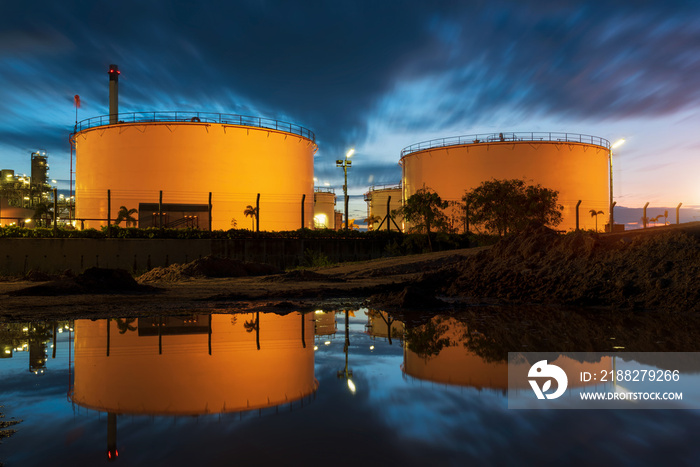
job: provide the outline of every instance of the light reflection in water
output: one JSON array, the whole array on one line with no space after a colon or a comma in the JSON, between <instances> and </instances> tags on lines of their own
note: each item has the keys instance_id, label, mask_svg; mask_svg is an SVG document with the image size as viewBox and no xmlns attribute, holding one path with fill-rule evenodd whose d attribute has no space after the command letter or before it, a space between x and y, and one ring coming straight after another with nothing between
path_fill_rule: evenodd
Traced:
<instances>
[{"instance_id":1,"label":"light reflection in water","mask_svg":"<svg viewBox=\"0 0 700 467\"><path fill-rule=\"evenodd\" d=\"M541 351L564 347L564 343L541 340L543 348L533 348L535 333L523 334L520 329L506 331L512 316L489 320L465 318L461 315L417 317L388 314L382 311L362 310L344 313L196 315L185 318L162 318L75 322L75 353L68 358L67 332L58 335L58 358L48 360L44 377L28 373L29 339L9 340L0 326L0 345L8 342L13 355L0 361L0 386L6 418L24 419L17 434L3 441L2 462L13 465L94 465L107 460L104 449L125 464L230 465L233 459L243 465L283 465L309 459L310 439L315 460L338 462L339 440L349 439L353 463L360 457L365 465L437 465L543 463L572 461L571 453L587 452L586 461L614 462L618 465L697 459L700 452L690 438L700 429L700 417L695 411L627 411L508 411L504 396L506 351L528 339L528 350ZM634 347L633 336L647 334L646 328L618 328L617 340L625 339L628 348ZM584 335L611 337L592 322ZM74 379L68 403L66 397L69 368ZM689 339L682 330L694 328L680 325L675 331L679 339ZM295 410L281 410L297 394ZM541 449L544 442L550 447L546 457ZM314 402L296 410L304 400ZM51 355L49 335L45 352ZM27 351L14 351L27 343Z\"/></svg>"}]
</instances>

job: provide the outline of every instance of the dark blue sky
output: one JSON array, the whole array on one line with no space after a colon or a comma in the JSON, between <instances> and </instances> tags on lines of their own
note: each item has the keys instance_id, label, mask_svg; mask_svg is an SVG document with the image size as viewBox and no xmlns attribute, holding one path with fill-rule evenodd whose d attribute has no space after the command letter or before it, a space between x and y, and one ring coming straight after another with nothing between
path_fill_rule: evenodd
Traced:
<instances>
[{"instance_id":1,"label":"dark blue sky","mask_svg":"<svg viewBox=\"0 0 700 467\"><path fill-rule=\"evenodd\" d=\"M700 1L516 1L504 0L449 2L399 1L300 2L270 1L228 2L186 1L58 1L0 2L0 167L29 173L29 152L41 148L49 151L52 179L68 179L69 135L74 123L73 95L81 95L79 119L108 114L108 64L120 65L120 112L190 110L266 116L300 124L315 132L319 148L314 166L319 185L342 186L342 173L333 162L350 147L356 147L355 163L349 173L351 194L361 194L372 184L398 183L400 176L398 161L401 148L422 140L463 134L508 131L563 131L596 135L613 141L623 137L628 141L615 155L615 196L620 205L636 206L650 200L653 205L699 204L700 142ZM352 203L359 218L365 203Z\"/></svg>"}]
</instances>

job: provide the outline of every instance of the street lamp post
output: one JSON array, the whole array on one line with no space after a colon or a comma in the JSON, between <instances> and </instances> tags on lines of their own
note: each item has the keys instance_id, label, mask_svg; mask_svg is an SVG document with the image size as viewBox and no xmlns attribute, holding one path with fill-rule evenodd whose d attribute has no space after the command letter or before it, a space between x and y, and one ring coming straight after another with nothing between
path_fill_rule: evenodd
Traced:
<instances>
[{"instance_id":1,"label":"street lamp post","mask_svg":"<svg viewBox=\"0 0 700 467\"><path fill-rule=\"evenodd\" d=\"M620 139L611 146L609 153L609 186L610 190L609 201L609 225L610 233L612 233L614 229L614 216L613 211L614 207L613 196L613 164L612 162L613 150L622 145L625 141L625 139Z\"/></svg>"},{"instance_id":2,"label":"street lamp post","mask_svg":"<svg viewBox=\"0 0 700 467\"><path fill-rule=\"evenodd\" d=\"M353 148L347 151L344 160L336 160L336 167L342 167L344 171L344 181L343 190L344 194L345 214L345 230L349 230L348 207L348 201L347 178L347 168L352 166L352 161L348 159L353 155L355 151Z\"/></svg>"}]
</instances>

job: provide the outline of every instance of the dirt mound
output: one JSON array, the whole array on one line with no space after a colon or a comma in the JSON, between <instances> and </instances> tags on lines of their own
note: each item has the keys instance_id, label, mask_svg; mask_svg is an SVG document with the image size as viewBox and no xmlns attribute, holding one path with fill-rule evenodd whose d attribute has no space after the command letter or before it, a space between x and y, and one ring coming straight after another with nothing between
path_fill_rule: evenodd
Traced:
<instances>
[{"instance_id":1,"label":"dirt mound","mask_svg":"<svg viewBox=\"0 0 700 467\"><path fill-rule=\"evenodd\" d=\"M68 277L38 285L8 292L10 296L48 296L82 294L105 294L128 293L136 293L153 291L153 288L138 284L127 271L121 269L93 268L88 269L74 278Z\"/></svg>"},{"instance_id":2,"label":"dirt mound","mask_svg":"<svg viewBox=\"0 0 700 467\"><path fill-rule=\"evenodd\" d=\"M307 282L343 282L343 279L307 270L293 270L279 276L267 278L268 281L273 282L291 282L296 281Z\"/></svg>"},{"instance_id":3,"label":"dirt mound","mask_svg":"<svg viewBox=\"0 0 700 467\"><path fill-rule=\"evenodd\" d=\"M451 271L452 283L445 291L449 295L500 299L505 302L556 303L589 306L612 306L622 308L654 309L700 310L700 244L697 238L680 231L671 231L658 235L629 238L605 237L590 233L577 232L562 236L542 228L506 239L493 248L463 262Z\"/></svg>"},{"instance_id":4,"label":"dirt mound","mask_svg":"<svg viewBox=\"0 0 700 467\"><path fill-rule=\"evenodd\" d=\"M282 272L277 268L269 264L251 263L230 259L211 256L207 256L185 264L174 264L167 267L157 267L138 277L140 283L150 282L167 281L174 282L196 277L231 277L254 276L276 274Z\"/></svg>"}]
</instances>

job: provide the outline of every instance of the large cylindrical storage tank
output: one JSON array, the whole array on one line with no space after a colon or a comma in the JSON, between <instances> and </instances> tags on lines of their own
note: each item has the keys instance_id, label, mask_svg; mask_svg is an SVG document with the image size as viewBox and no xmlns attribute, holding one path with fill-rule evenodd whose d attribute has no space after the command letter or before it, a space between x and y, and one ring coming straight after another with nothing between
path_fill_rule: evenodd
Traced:
<instances>
[{"instance_id":1,"label":"large cylindrical storage tank","mask_svg":"<svg viewBox=\"0 0 700 467\"><path fill-rule=\"evenodd\" d=\"M506 133L508 134L474 135L441 139L415 144L404 149L401 156L404 200L423 187L430 188L439 194L443 200L460 202L464 193L491 179L523 179L529 184L540 184L545 188L557 190L559 203L563 205L562 222L556 229L561 230L572 230L576 228L576 206L579 200L579 229L595 229L602 230L609 218L610 174L609 162L610 144L607 140L594 136L565 133ZM591 217L590 210L604 214Z\"/></svg>"},{"instance_id":2,"label":"large cylindrical storage tank","mask_svg":"<svg viewBox=\"0 0 700 467\"><path fill-rule=\"evenodd\" d=\"M336 203L336 195L332 189L322 188L316 188L314 194L314 224L315 228L319 228L336 229L334 212Z\"/></svg>"},{"instance_id":3,"label":"large cylindrical storage tank","mask_svg":"<svg viewBox=\"0 0 700 467\"><path fill-rule=\"evenodd\" d=\"M369 191L365 193L364 198L367 204L368 220L368 226L369 230L375 230L382 224L382 230L386 230L387 226L387 220L385 220L387 213L387 203L389 203L389 212L402 208L402 192L401 185L397 186L383 187L371 187ZM396 216L390 226L390 230L396 230L397 227L402 228L403 219Z\"/></svg>"},{"instance_id":4,"label":"large cylindrical storage tank","mask_svg":"<svg viewBox=\"0 0 700 467\"><path fill-rule=\"evenodd\" d=\"M197 315L188 317L142 318L134 320L76 320L75 325L75 380L70 397L73 402L90 409L118 414L177 415L194 415L245 411L291 403L310 395L317 389L318 383L314 376L314 315L295 312L282 316L273 314Z\"/></svg>"},{"instance_id":5,"label":"large cylindrical storage tank","mask_svg":"<svg viewBox=\"0 0 700 467\"><path fill-rule=\"evenodd\" d=\"M301 203L305 194L303 226L313 228L313 156L317 148L313 133L302 127L274 120L215 114L198 114L194 117L171 114L150 113L144 117L139 114L119 114L119 123L109 125L107 116L81 122L76 135L76 219L101 219L84 222L86 227L106 226L107 210L107 190L111 191L111 220L115 219L121 206L154 212L139 212L140 227L155 225L158 212L164 212L166 227L177 217L176 210L197 219L199 228L208 228L208 197L212 193L212 229L254 228L254 218L243 215L248 205L255 209L257 197L260 193L259 230L296 230L302 226ZM161 190L164 209L158 211ZM167 217L168 208L173 211L172 218Z\"/></svg>"}]
</instances>

